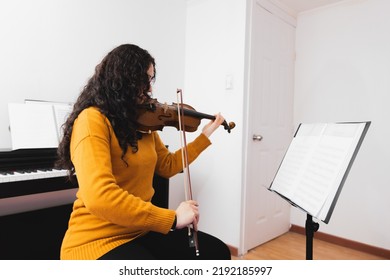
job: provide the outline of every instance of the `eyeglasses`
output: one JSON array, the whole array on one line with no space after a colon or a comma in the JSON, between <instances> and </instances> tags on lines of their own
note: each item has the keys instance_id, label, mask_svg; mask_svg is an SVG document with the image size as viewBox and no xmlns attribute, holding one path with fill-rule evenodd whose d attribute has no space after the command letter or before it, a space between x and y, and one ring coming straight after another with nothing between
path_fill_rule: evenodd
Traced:
<instances>
[{"instance_id":1,"label":"eyeglasses","mask_svg":"<svg viewBox=\"0 0 390 280\"><path fill-rule=\"evenodd\" d=\"M148 79L150 84L153 85L155 82L155 76L152 76L148 75Z\"/></svg>"}]
</instances>

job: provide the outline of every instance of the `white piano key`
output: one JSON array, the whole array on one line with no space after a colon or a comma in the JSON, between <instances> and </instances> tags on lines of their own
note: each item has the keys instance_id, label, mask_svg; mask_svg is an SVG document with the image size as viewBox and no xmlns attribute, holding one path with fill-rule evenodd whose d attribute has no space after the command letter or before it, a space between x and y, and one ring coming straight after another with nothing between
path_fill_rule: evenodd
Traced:
<instances>
[{"instance_id":1,"label":"white piano key","mask_svg":"<svg viewBox=\"0 0 390 280\"><path fill-rule=\"evenodd\" d=\"M24 180L21 178L23 178L23 174L16 172L13 173L8 175L10 179L9 181L12 182Z\"/></svg>"},{"instance_id":2,"label":"white piano key","mask_svg":"<svg viewBox=\"0 0 390 280\"><path fill-rule=\"evenodd\" d=\"M41 170L37 170L36 172L26 173L17 172L13 172L13 174L0 174L0 183L15 182L19 181L32 180L49 178L60 177L68 176L68 172L67 170L63 170L53 169L54 170L49 170L45 171Z\"/></svg>"},{"instance_id":3,"label":"white piano key","mask_svg":"<svg viewBox=\"0 0 390 280\"><path fill-rule=\"evenodd\" d=\"M9 182L10 178L6 175L2 174L0 174L0 183L5 183Z\"/></svg>"}]
</instances>

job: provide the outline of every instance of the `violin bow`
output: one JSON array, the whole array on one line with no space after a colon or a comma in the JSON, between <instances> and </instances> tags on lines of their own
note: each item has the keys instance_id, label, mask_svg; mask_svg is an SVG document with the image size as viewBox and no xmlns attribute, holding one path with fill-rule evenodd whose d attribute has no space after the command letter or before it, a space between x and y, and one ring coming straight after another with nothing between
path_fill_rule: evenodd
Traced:
<instances>
[{"instance_id":1,"label":"violin bow","mask_svg":"<svg viewBox=\"0 0 390 280\"><path fill-rule=\"evenodd\" d=\"M177 102L178 116L180 131L180 136L182 156L182 161L184 176L184 184L185 196L186 200L193 200L189 164L186 138L184 118L184 109L182 93L182 89L177 89ZM199 256L199 249L197 231L197 225L194 223L192 223L192 228L189 224L188 228L189 246L191 247L195 247L195 252L196 256Z\"/></svg>"}]
</instances>

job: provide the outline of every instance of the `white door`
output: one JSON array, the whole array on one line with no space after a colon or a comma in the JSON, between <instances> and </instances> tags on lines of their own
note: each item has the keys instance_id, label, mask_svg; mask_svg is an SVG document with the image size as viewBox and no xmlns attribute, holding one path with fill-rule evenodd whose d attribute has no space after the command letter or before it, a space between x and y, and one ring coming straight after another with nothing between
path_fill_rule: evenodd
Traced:
<instances>
[{"instance_id":1,"label":"white door","mask_svg":"<svg viewBox=\"0 0 390 280\"><path fill-rule=\"evenodd\" d=\"M247 106L248 114L247 159L246 164L243 218L244 223L241 243L243 247L243 253L288 231L290 226L290 205L278 196L267 189L272 181L285 152L293 136L293 103L295 40L295 27L263 8L257 1L253 0L252 13L252 20L250 47L249 94Z\"/></svg>"}]
</instances>

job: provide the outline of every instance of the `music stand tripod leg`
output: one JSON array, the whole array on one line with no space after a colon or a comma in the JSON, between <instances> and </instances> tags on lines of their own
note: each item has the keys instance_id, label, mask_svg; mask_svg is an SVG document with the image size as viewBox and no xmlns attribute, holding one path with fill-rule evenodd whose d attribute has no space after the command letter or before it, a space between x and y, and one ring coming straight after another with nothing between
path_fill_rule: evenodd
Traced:
<instances>
[{"instance_id":1,"label":"music stand tripod leg","mask_svg":"<svg viewBox=\"0 0 390 280\"><path fill-rule=\"evenodd\" d=\"M313 242L314 234L319 228L319 224L315 222L313 222L312 216L309 214L307 214L306 225L305 223L306 235L306 260L312 260L313 258Z\"/></svg>"}]
</instances>

